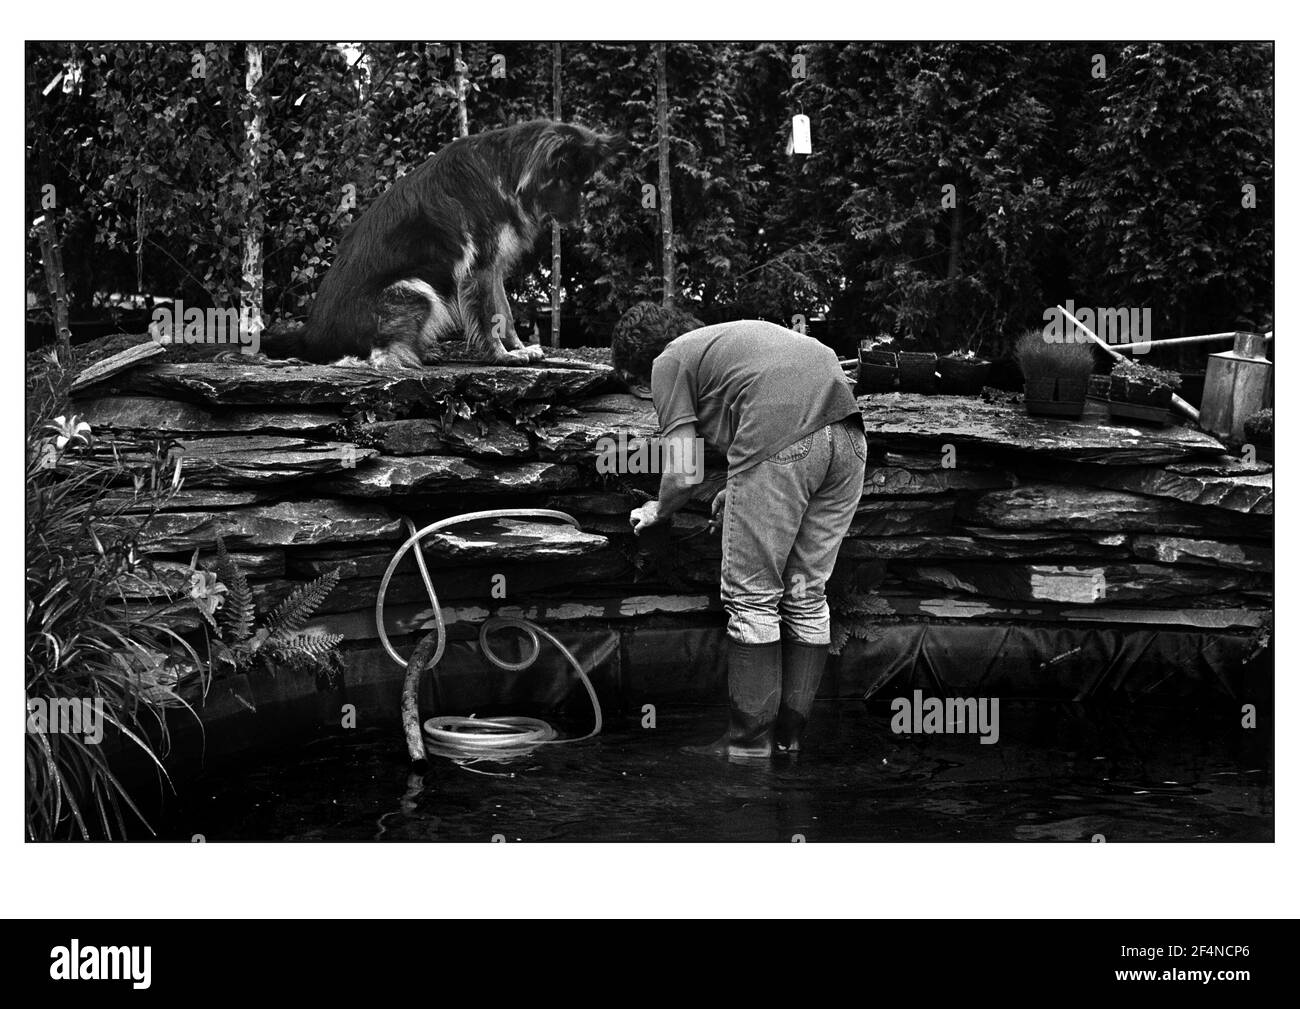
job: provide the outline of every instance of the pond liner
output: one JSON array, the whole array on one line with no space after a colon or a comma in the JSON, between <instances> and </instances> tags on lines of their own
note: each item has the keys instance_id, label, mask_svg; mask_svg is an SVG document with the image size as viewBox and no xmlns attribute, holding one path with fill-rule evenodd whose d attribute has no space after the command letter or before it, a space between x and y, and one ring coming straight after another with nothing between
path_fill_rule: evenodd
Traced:
<instances>
[{"instance_id":1,"label":"pond liner","mask_svg":"<svg viewBox=\"0 0 1300 1009\"><path fill-rule=\"evenodd\" d=\"M1248 661L1257 646L1252 634L1132 627L995 624L880 624L876 640L850 639L839 656L831 657L817 697L847 701L907 696L914 688L942 696L989 696L1017 700L1180 703L1260 701L1271 694L1271 671L1263 660ZM175 716L169 770L183 778L205 763L339 730L343 714L349 710L358 725L392 725L396 748L404 671L379 647L349 654L343 682L330 686L309 674L285 670L228 677L214 684L205 705L197 708L204 732L187 716ZM715 621L652 627L557 627L555 633L587 672L608 716L640 723L646 705L725 704L724 628ZM591 709L579 679L558 652L545 648L532 669L514 672L493 667L483 657L477 641L453 640L448 645L435 677L424 677L418 698L421 710L485 714L523 712L552 719L566 734L578 735L590 729ZM404 653L412 646L408 641L394 643Z\"/></svg>"}]
</instances>

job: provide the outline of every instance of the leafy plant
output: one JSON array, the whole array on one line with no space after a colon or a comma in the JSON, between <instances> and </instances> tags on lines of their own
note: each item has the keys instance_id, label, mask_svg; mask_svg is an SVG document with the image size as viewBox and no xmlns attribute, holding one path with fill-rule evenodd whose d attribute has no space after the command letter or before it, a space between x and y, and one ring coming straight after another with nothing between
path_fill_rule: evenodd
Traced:
<instances>
[{"instance_id":1,"label":"leafy plant","mask_svg":"<svg viewBox=\"0 0 1300 1009\"><path fill-rule=\"evenodd\" d=\"M29 372L26 483L26 627L25 690L29 718L25 738L27 836L34 840L124 836L128 814L149 826L111 765L125 750L136 750L166 780L162 759L168 747L167 709L190 707L178 692L186 671L203 673L195 650L167 625L168 606L142 613L127 602L132 588L151 577L138 545L144 527L180 486L180 471L157 443L142 464L128 464L121 455L93 456L98 441L92 429L70 412L67 394L70 372L54 353ZM35 716L73 705L101 712L104 732L99 740Z\"/></svg>"},{"instance_id":2,"label":"leafy plant","mask_svg":"<svg viewBox=\"0 0 1300 1009\"><path fill-rule=\"evenodd\" d=\"M830 597L831 631L830 654L839 655L850 639L856 639L873 642L883 639L882 619L894 615L896 611L878 593L847 590Z\"/></svg>"},{"instance_id":3,"label":"leafy plant","mask_svg":"<svg viewBox=\"0 0 1300 1009\"><path fill-rule=\"evenodd\" d=\"M1115 362L1112 375L1132 382L1177 390L1181 384L1181 377L1179 373L1163 369L1134 360L1129 357Z\"/></svg>"},{"instance_id":4,"label":"leafy plant","mask_svg":"<svg viewBox=\"0 0 1300 1009\"><path fill-rule=\"evenodd\" d=\"M336 650L344 635L304 629L312 615L330 594L340 578L340 569L336 568L294 590L283 602L273 609L261 626L255 626L256 614L253 594L246 577L229 555L222 537L217 535L217 559L211 572L221 581L214 584L202 583L202 599L207 600L220 595L220 603L200 606L199 611L218 635L218 640L209 644L213 671L244 672L262 663L273 667L278 663L320 671L331 677L341 670L341 659Z\"/></svg>"},{"instance_id":5,"label":"leafy plant","mask_svg":"<svg viewBox=\"0 0 1300 1009\"><path fill-rule=\"evenodd\" d=\"M1270 327L1273 289L1273 45L1254 43L741 43L672 43L667 49L677 290L708 320L826 314L834 335L886 330L938 352L980 345L985 357L1003 356L1006 339L1041 317L1044 306L1087 291L1096 304L1152 306L1154 331L1167 335ZM235 304L239 283L237 251L248 194L239 154L246 50L238 43L32 43L27 47L27 208L58 214L74 311L110 293L158 292L199 305ZM288 43L264 45L265 132L259 197L264 210L267 321L304 314L345 230L387 185L456 137L450 47L426 43ZM582 225L565 231L563 266L565 317L606 332L632 303L660 295L658 207L642 187L658 185L654 58L648 44L583 42L561 47L565 117L620 132L631 150L592 187ZM475 133L550 113L551 45L485 41L464 44L469 128ZM526 301L546 301L550 259L543 253L513 287ZM813 155L785 154L792 113L812 120ZM28 289L43 294L38 243L27 249ZM71 64L81 73L80 89L47 88ZM45 186L58 193L58 210L44 211ZM1104 77L1091 74L1096 54L1107 60ZM797 55L807 73L791 73Z\"/></svg>"},{"instance_id":6,"label":"leafy plant","mask_svg":"<svg viewBox=\"0 0 1300 1009\"><path fill-rule=\"evenodd\" d=\"M1272 446L1274 438L1274 413L1272 408L1266 408L1258 411L1250 416L1245 422L1244 429L1247 439L1261 445Z\"/></svg>"},{"instance_id":7,"label":"leafy plant","mask_svg":"<svg viewBox=\"0 0 1300 1009\"><path fill-rule=\"evenodd\" d=\"M1092 372L1094 364L1094 354L1090 343L1067 340L1062 342L1048 342L1042 329L1028 329L1017 340L1015 352L1017 362L1026 381L1045 379L1063 379L1074 382L1084 383Z\"/></svg>"}]
</instances>

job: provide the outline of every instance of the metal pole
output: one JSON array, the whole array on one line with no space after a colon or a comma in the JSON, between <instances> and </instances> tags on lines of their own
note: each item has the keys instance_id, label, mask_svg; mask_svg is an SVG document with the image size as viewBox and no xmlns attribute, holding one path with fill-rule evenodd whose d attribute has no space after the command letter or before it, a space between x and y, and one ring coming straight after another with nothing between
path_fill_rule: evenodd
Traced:
<instances>
[{"instance_id":1,"label":"metal pole","mask_svg":"<svg viewBox=\"0 0 1300 1009\"><path fill-rule=\"evenodd\" d=\"M1113 350L1131 352L1146 351L1152 348L1209 342L1236 338L1236 332L1229 332L1194 336L1155 341L1147 341L1136 343L1123 343L1114 345ZM1263 334L1263 340L1272 340L1272 332Z\"/></svg>"}]
</instances>

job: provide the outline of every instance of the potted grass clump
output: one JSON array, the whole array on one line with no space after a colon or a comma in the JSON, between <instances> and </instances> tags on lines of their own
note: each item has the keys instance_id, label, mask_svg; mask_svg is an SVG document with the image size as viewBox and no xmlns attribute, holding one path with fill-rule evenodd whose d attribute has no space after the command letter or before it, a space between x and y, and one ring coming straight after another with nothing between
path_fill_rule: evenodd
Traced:
<instances>
[{"instance_id":1,"label":"potted grass clump","mask_svg":"<svg viewBox=\"0 0 1300 1009\"><path fill-rule=\"evenodd\" d=\"M1173 392L1181 385L1181 376L1176 373L1128 359L1116 362L1110 377L1109 403L1112 416L1167 424L1172 420L1171 408Z\"/></svg>"},{"instance_id":2,"label":"potted grass clump","mask_svg":"<svg viewBox=\"0 0 1300 1009\"><path fill-rule=\"evenodd\" d=\"M987 383L991 370L991 362L977 356L971 349L952 353L938 359L939 390L944 393L956 395L974 395L979 393Z\"/></svg>"},{"instance_id":3,"label":"potted grass clump","mask_svg":"<svg viewBox=\"0 0 1300 1009\"><path fill-rule=\"evenodd\" d=\"M898 353L884 348L890 341L886 338L882 340L862 340L859 345L859 363L856 393L885 392L895 391L898 381Z\"/></svg>"},{"instance_id":4,"label":"potted grass clump","mask_svg":"<svg viewBox=\"0 0 1300 1009\"><path fill-rule=\"evenodd\" d=\"M1094 362L1091 344L1071 341L1049 342L1041 329L1031 329L1022 334L1017 342L1016 357L1025 382L1025 403L1027 412L1039 415L1077 418L1083 413L1089 381Z\"/></svg>"}]
</instances>

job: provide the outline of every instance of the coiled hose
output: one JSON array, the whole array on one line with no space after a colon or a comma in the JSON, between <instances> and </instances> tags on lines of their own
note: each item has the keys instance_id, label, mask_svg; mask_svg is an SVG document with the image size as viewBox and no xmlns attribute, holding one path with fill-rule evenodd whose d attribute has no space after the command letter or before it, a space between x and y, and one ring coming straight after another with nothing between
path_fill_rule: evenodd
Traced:
<instances>
[{"instance_id":1,"label":"coiled hose","mask_svg":"<svg viewBox=\"0 0 1300 1009\"><path fill-rule=\"evenodd\" d=\"M425 670L433 671L445 652L446 632L442 611L420 546L425 537L458 524L502 518L533 518L562 520L577 529L579 523L567 513L546 509L498 509L463 514L435 522L417 531L407 518L408 538L396 552L382 578L376 602L376 624L380 639L389 656L407 669L403 686L401 708L404 735L412 762L425 761L430 753L464 763L485 760L499 761L521 756L542 745L581 742L599 735L603 724L602 711L595 690L579 662L557 638L530 620L513 617L490 617L480 628L479 641L484 658L501 670L516 672L529 669L538 657L541 638L553 645L575 670L591 701L595 717L594 728L584 736L560 739L555 729L543 720L518 716L479 719L473 716L435 715L420 725L418 707L419 685ZM383 614L387 588L403 556L413 549L435 618L435 629L419 641L408 663L396 652L387 635ZM532 651L517 663L504 660L493 651L488 638L493 632L507 628L519 630L527 637Z\"/></svg>"}]
</instances>

